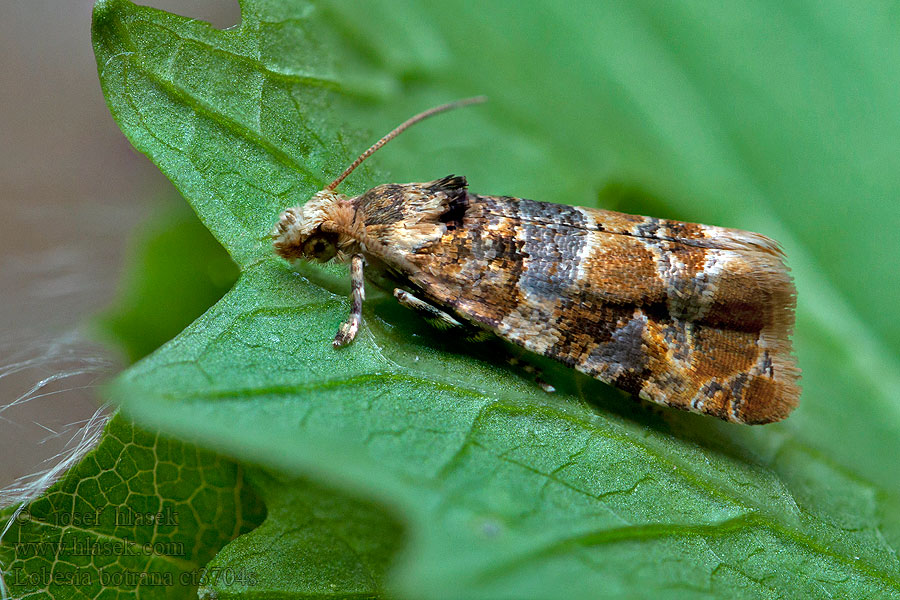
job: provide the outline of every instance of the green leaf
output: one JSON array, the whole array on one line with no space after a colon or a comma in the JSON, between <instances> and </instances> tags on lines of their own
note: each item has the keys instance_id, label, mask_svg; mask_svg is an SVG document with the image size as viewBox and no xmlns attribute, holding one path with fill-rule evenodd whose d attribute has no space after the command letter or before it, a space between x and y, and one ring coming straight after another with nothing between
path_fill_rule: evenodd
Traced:
<instances>
[{"instance_id":1,"label":"green leaf","mask_svg":"<svg viewBox=\"0 0 900 600\"><path fill-rule=\"evenodd\" d=\"M245 1L240 28L226 31L119 0L108 0L95 7L94 45L107 102L127 137L166 173L243 270L235 288L177 338L124 374L110 391L139 422L246 460L309 477L388 507L406 525L408 542L388 581L388 590L411 597L665 597L900 597L899 437L900 337L897 303L885 294L863 293L864 284L900 287L891 262L873 263L870 257L896 254L897 133L897 26L845 3L695 5L494 2L474 9L465 3L326 3ZM666 215L761 231L784 241L797 279L799 300L796 344L806 389L799 409L785 423L750 429L687 414L644 411L605 386L542 362L561 394L545 396L520 375L489 360L495 349L442 340L379 294L371 294L360 339L340 353L329 342L348 309L345 270L308 265L288 266L274 259L266 236L281 209L304 201L373 138L419 109L475 93L489 94L491 103L420 125L372 159L396 181L427 180L452 172L465 173L474 190L589 205L624 189L633 213L653 205ZM366 169L353 174L346 192L389 180ZM266 498L270 506L286 506L290 491L273 487ZM372 129L371 137L348 132L343 122ZM291 523L287 514L267 523L274 532ZM388 544L374 551L385 565L391 556ZM338 568L335 578L350 581L350 568Z\"/></svg>"},{"instance_id":2,"label":"green leaf","mask_svg":"<svg viewBox=\"0 0 900 600\"><path fill-rule=\"evenodd\" d=\"M179 202L141 228L140 235L127 261L128 269L116 305L97 318L97 325L104 337L121 346L131 363L145 356L179 333L183 328L224 295L237 279L238 270L227 254L185 205Z\"/></svg>"},{"instance_id":3,"label":"green leaf","mask_svg":"<svg viewBox=\"0 0 900 600\"><path fill-rule=\"evenodd\" d=\"M204 574L203 567L227 541L258 526L264 514L264 507L246 485L240 468L231 461L164 436L140 431L118 415L107 424L103 441L49 490L20 513L7 508L0 516L0 530L9 525L0 545L0 562L3 566L5 582L11 597L86 598L138 597L145 598L193 598Z\"/></svg>"},{"instance_id":4,"label":"green leaf","mask_svg":"<svg viewBox=\"0 0 900 600\"><path fill-rule=\"evenodd\" d=\"M211 578L204 565L229 539L261 523L264 510L258 496L247 489L241 470L234 462L173 439L139 429L117 414L107 425L103 439L64 479L28 504L16 516L8 531L3 530L9 516L15 514L16 507L7 507L0 522L0 561L10 597L92 597L111 592L167 597L194 597L199 584ZM179 201L140 229L138 242L130 255L130 266L117 306L97 319L100 329L136 361L179 332L226 292L238 275L235 265L187 206ZM247 568L233 567L215 572L216 580L238 581L257 576ZM147 516L161 514L162 529L155 530ZM196 514L213 521L195 522ZM181 269L170 268L173 260L178 260Z\"/></svg>"},{"instance_id":5,"label":"green leaf","mask_svg":"<svg viewBox=\"0 0 900 600\"><path fill-rule=\"evenodd\" d=\"M251 479L267 504L268 518L261 527L231 542L207 567L207 573L222 573L222 577L209 579L200 590L200 595L218 598L374 598L383 587L385 573L400 547L402 529L380 507L304 480L288 480L258 471L250 471ZM255 577L242 580L226 577L231 573L252 573Z\"/></svg>"}]
</instances>

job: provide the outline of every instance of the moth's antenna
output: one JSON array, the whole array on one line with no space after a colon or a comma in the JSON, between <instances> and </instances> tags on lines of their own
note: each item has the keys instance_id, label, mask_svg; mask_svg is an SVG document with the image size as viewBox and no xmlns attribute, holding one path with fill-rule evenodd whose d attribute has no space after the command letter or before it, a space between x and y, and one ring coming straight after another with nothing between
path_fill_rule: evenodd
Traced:
<instances>
[{"instance_id":1,"label":"moth's antenna","mask_svg":"<svg viewBox=\"0 0 900 600\"><path fill-rule=\"evenodd\" d=\"M485 102L488 98L485 96L478 96L452 102L437 106L416 115L401 124L370 147L351 164L340 176L323 189L328 191L332 191L357 167L366 159L388 142L413 125L427 118L442 112L469 105Z\"/></svg>"}]
</instances>

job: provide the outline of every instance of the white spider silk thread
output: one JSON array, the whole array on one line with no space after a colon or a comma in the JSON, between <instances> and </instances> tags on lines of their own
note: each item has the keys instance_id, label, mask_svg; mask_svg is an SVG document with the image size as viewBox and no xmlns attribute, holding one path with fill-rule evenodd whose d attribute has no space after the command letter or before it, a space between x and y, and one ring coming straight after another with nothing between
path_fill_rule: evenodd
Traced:
<instances>
[{"instance_id":1,"label":"white spider silk thread","mask_svg":"<svg viewBox=\"0 0 900 600\"><path fill-rule=\"evenodd\" d=\"M8 403L0 399L0 427L6 428L24 425L10 418L10 413L26 404L38 402L61 406L82 390L95 388L100 379L112 372L118 365L96 345L87 343L76 330L54 338L3 343L0 347L0 393L6 388L13 377L34 383ZM99 406L90 417L54 428L35 421L31 422L47 430L48 434L39 444L55 441L63 447L38 465L33 473L20 477L0 490L0 508L15 506L15 511L0 532L0 542L27 505L39 496L97 445L112 411L106 406ZM11 598L3 575L9 565L0 564L0 599L7 600Z\"/></svg>"}]
</instances>

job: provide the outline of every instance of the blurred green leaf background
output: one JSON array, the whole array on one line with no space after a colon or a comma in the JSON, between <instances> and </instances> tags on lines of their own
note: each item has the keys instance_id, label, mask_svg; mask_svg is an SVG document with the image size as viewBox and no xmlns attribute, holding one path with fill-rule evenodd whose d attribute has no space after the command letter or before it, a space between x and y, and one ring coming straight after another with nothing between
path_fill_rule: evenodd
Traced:
<instances>
[{"instance_id":1,"label":"blurred green leaf background","mask_svg":"<svg viewBox=\"0 0 900 600\"><path fill-rule=\"evenodd\" d=\"M334 593L407 597L900 597L900 461L898 274L892 260L897 251L900 70L897 11L889 3L604 3L494 2L476 7L468 3L244 1L241 27L225 31L118 0L108 0L95 7L94 45L106 100L125 135L169 177L242 270L236 287L175 339L124 373L108 391L140 425L272 471L250 477L269 513L262 527L229 543L208 566L256 574L252 582L218 580L200 590L221 597L320 597ZM348 310L346 268L285 264L273 258L266 235L282 208L302 202L374 139L419 109L476 93L489 95L489 104L434 119L396 140L348 180L345 191L357 193L376 183L430 180L451 173L465 174L474 190L757 230L783 242L799 288L795 349L804 373L801 405L788 421L749 429L672 411L647 410L604 385L541 362L560 393L547 397L519 374L491 360L492 350L443 339L372 289L360 340L343 352L332 351L329 340ZM137 271L121 312L107 319L135 358L156 345L172 327L149 308L180 292L182 323L215 295L214 288L190 285L183 274L211 269L228 282L228 265L200 233L160 240L167 257ZM196 231L183 215L165 231Z\"/></svg>"}]
</instances>

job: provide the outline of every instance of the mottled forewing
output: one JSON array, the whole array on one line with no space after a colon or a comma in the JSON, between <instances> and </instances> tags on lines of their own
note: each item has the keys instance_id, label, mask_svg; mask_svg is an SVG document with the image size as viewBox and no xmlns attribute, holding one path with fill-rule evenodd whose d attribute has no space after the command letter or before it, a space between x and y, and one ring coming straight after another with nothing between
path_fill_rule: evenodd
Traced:
<instances>
[{"instance_id":1,"label":"mottled forewing","mask_svg":"<svg viewBox=\"0 0 900 600\"><path fill-rule=\"evenodd\" d=\"M443 236L407 255L414 268L409 280L429 299L510 341L651 401L738 422L763 423L783 419L799 401L798 370L791 355L790 336L794 320L795 290L776 244L761 235L742 231L513 198L467 195L453 219L447 219Z\"/></svg>"}]
</instances>

